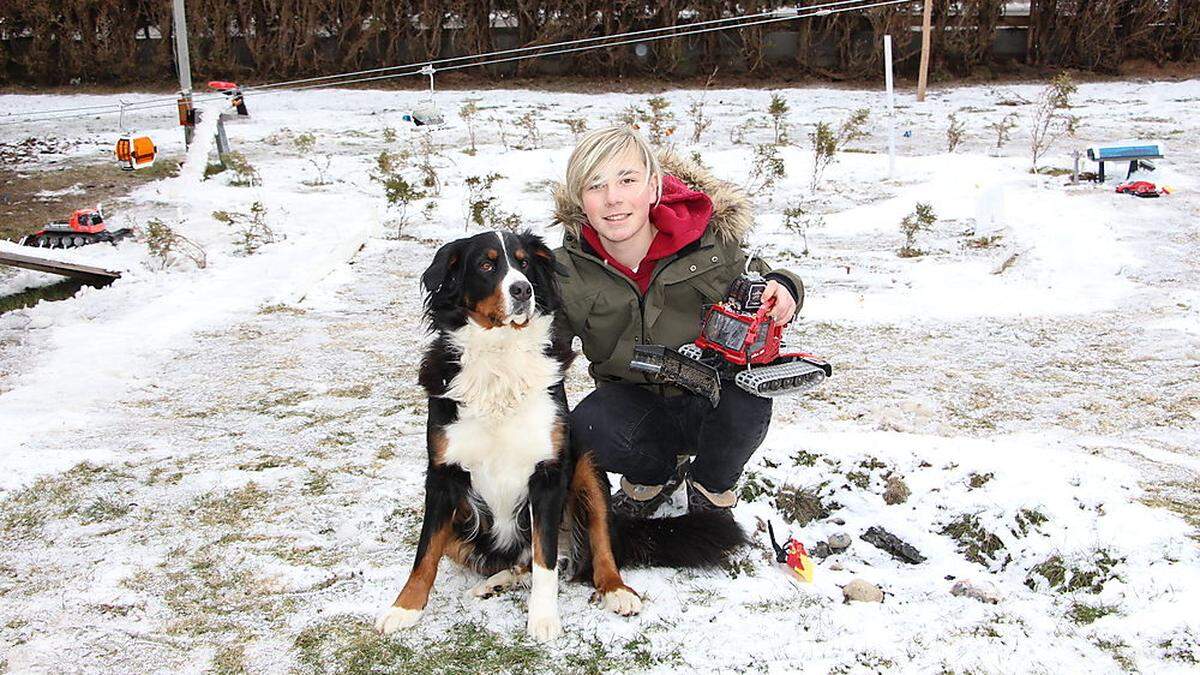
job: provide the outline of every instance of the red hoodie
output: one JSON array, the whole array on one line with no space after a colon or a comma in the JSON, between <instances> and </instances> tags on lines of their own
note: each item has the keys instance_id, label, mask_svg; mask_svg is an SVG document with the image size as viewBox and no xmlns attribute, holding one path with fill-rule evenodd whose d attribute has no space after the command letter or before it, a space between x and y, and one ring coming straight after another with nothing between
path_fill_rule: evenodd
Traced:
<instances>
[{"instance_id":1,"label":"red hoodie","mask_svg":"<svg viewBox=\"0 0 1200 675\"><path fill-rule=\"evenodd\" d=\"M617 261L604 249L597 231L589 224L585 224L581 234L602 259L636 283L643 294L647 291L657 260L667 257L700 238L706 229L713 212L712 200L704 193L692 190L676 177L665 175L662 184L662 194L658 204L650 208L649 221L658 230L645 256L639 264L636 272Z\"/></svg>"}]
</instances>

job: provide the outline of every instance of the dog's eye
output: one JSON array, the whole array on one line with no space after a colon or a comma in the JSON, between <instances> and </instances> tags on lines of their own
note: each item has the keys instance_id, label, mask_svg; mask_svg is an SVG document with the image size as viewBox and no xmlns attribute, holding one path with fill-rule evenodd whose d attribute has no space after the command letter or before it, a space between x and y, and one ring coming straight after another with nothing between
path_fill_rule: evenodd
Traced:
<instances>
[{"instance_id":1,"label":"dog's eye","mask_svg":"<svg viewBox=\"0 0 1200 675\"><path fill-rule=\"evenodd\" d=\"M529 265L528 266L528 261L524 259L522 259L519 263L520 269L523 270L527 269Z\"/></svg>"},{"instance_id":2,"label":"dog's eye","mask_svg":"<svg viewBox=\"0 0 1200 675\"><path fill-rule=\"evenodd\" d=\"M479 267L481 271L487 272L491 272L494 268L494 264L487 261L485 261L480 263Z\"/></svg>"}]
</instances>

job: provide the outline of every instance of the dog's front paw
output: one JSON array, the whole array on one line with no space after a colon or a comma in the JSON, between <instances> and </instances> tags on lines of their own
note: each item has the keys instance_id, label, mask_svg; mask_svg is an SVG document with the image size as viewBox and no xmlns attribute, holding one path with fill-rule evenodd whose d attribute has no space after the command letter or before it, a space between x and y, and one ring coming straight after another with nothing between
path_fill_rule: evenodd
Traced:
<instances>
[{"instance_id":1,"label":"dog's front paw","mask_svg":"<svg viewBox=\"0 0 1200 675\"><path fill-rule=\"evenodd\" d=\"M375 627L378 632L384 635L389 634L399 629L412 627L418 622L424 610L413 610L400 607L392 606L380 615L375 622Z\"/></svg>"},{"instance_id":2,"label":"dog's front paw","mask_svg":"<svg viewBox=\"0 0 1200 675\"><path fill-rule=\"evenodd\" d=\"M601 604L603 608L624 616L631 616L640 613L642 604L638 594L627 587L621 587L603 594Z\"/></svg>"},{"instance_id":3,"label":"dog's front paw","mask_svg":"<svg viewBox=\"0 0 1200 675\"><path fill-rule=\"evenodd\" d=\"M530 612L527 625L527 631L529 635L540 641L550 641L559 637L563 633L559 616L556 612Z\"/></svg>"}]
</instances>

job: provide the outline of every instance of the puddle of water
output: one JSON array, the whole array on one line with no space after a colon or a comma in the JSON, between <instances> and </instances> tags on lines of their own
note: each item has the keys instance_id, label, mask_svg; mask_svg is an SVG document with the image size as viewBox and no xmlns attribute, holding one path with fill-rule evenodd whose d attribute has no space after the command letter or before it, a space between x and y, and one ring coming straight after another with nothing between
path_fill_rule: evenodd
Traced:
<instances>
[{"instance_id":1,"label":"puddle of water","mask_svg":"<svg viewBox=\"0 0 1200 675\"><path fill-rule=\"evenodd\" d=\"M10 311L30 307L41 301L56 301L71 298L82 286L87 285L83 281L72 279L66 279L51 285L28 289L22 292L6 296L0 297L0 314Z\"/></svg>"}]
</instances>

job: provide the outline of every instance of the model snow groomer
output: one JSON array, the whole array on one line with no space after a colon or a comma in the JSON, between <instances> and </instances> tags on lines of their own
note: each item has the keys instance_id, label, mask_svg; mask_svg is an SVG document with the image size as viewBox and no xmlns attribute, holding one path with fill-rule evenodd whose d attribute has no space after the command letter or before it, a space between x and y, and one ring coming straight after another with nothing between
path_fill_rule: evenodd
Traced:
<instances>
[{"instance_id":1,"label":"model snow groomer","mask_svg":"<svg viewBox=\"0 0 1200 675\"><path fill-rule=\"evenodd\" d=\"M762 294L766 287L766 280L756 273L746 272L730 285L724 302L708 306L698 339L675 350L661 345L635 346L631 369L649 374L655 382L676 385L707 398L714 407L719 403L721 381L733 380L736 385L756 396L773 397L802 392L817 386L833 373L830 364L810 354L786 351L781 343L784 326L775 323L768 314L774 302L762 303Z\"/></svg>"},{"instance_id":2,"label":"model snow groomer","mask_svg":"<svg viewBox=\"0 0 1200 675\"><path fill-rule=\"evenodd\" d=\"M122 228L112 232L107 229L101 208L98 204L95 208L87 208L75 210L67 221L57 221L49 223L41 230L25 237L20 241L21 245L47 248L74 248L101 242L115 243L132 233L130 228Z\"/></svg>"}]
</instances>

